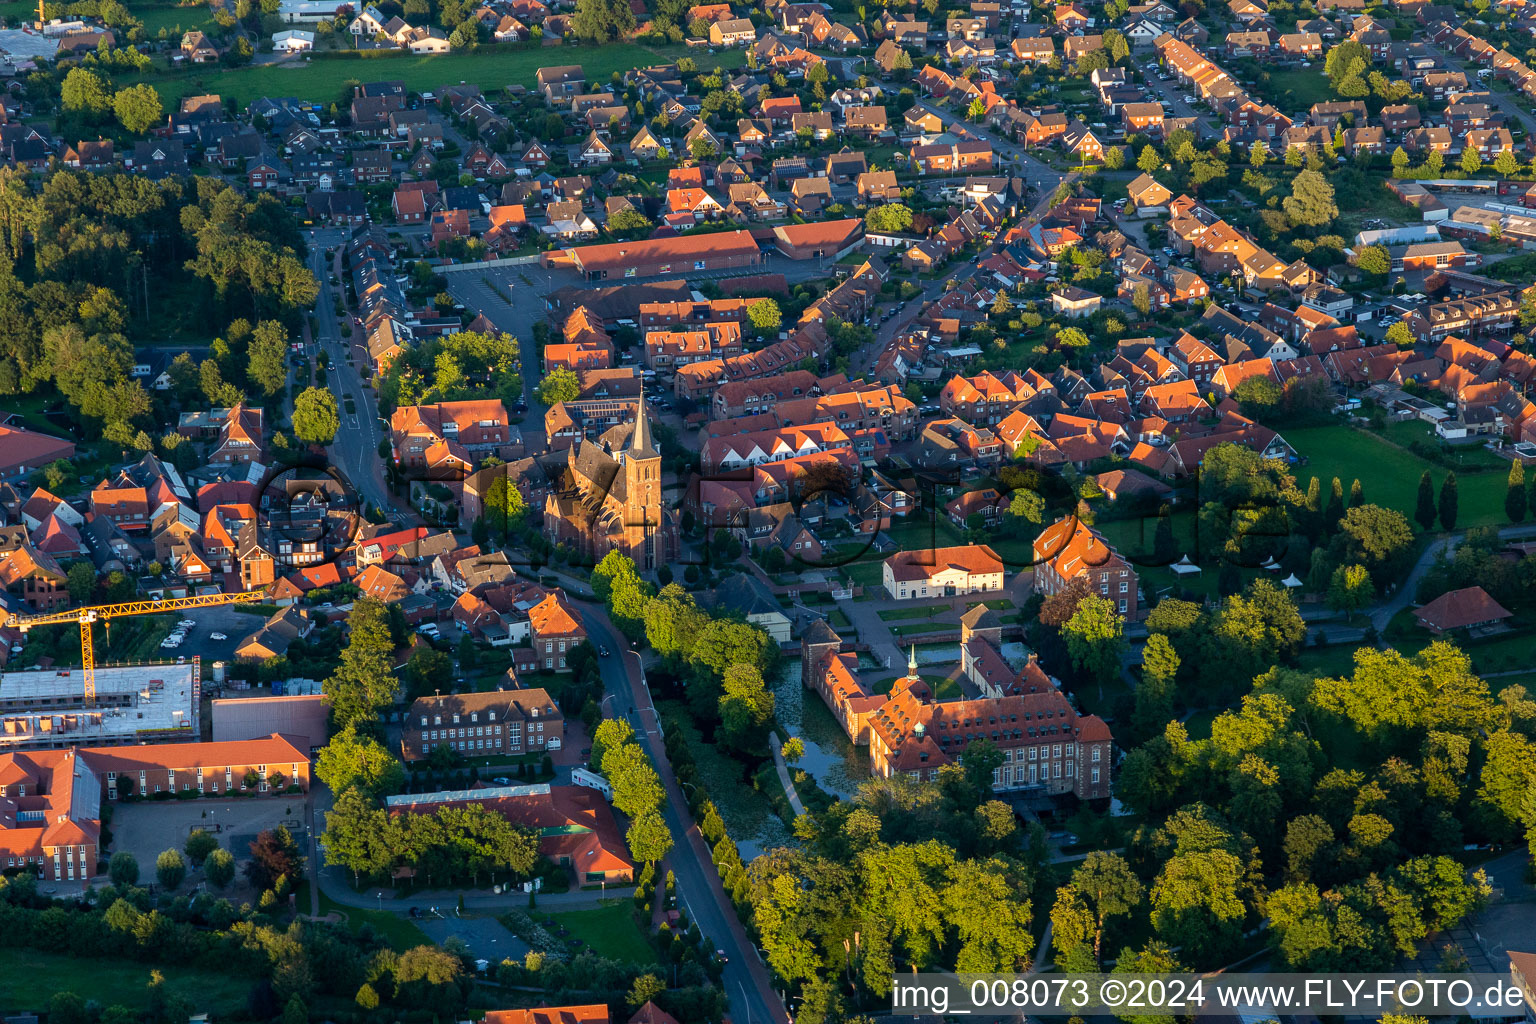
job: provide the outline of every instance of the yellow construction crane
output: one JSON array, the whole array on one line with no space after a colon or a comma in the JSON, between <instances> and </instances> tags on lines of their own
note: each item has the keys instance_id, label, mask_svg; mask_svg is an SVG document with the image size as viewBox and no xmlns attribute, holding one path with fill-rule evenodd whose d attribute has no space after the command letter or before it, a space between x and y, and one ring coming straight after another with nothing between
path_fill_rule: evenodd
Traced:
<instances>
[{"instance_id":1,"label":"yellow construction crane","mask_svg":"<svg viewBox=\"0 0 1536 1024\"><path fill-rule=\"evenodd\" d=\"M95 699L95 672L92 624L99 620L109 628L110 620L119 617L170 612L184 609L209 607L258 601L266 595L261 591L250 591L178 598L142 600L105 605L88 606L51 613L31 615L10 615L5 624L26 634L31 628L75 622L80 628L86 706L93 706Z\"/></svg>"}]
</instances>

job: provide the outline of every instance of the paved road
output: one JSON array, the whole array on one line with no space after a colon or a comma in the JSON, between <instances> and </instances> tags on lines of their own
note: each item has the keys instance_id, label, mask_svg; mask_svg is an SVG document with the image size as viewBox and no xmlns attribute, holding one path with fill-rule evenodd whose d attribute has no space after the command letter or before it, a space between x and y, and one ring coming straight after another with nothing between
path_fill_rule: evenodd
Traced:
<instances>
[{"instance_id":1,"label":"paved road","mask_svg":"<svg viewBox=\"0 0 1536 1024\"><path fill-rule=\"evenodd\" d=\"M920 98L916 103L917 107L938 117L945 127L955 134L988 142L997 156L1001 157L1002 170L1024 178L1030 185L1047 194L1064 178L1062 174L1031 155L1027 149L1007 139L1003 133L992 128L969 124L953 111Z\"/></svg>"},{"instance_id":2,"label":"paved road","mask_svg":"<svg viewBox=\"0 0 1536 1024\"><path fill-rule=\"evenodd\" d=\"M375 397L359 369L368 366L366 350L360 331L355 328L350 341L341 337L337 317L346 311L345 293L337 294L328 281L333 274L341 281L341 246L337 245L333 261L325 260L324 244L313 244L308 262L321 286L314 311L318 326L315 344L329 358L328 385L337 398L341 427L330 450L331 457L367 503L390 509L392 502L383 474L383 463L378 454L378 444L383 437ZM347 413L345 401L346 396L353 397L355 412ZM354 361L353 367L348 365L349 351Z\"/></svg>"},{"instance_id":3,"label":"paved road","mask_svg":"<svg viewBox=\"0 0 1536 1024\"><path fill-rule=\"evenodd\" d=\"M1465 62L1426 40L1425 44L1428 50L1440 58L1448 70L1463 72L1467 77L1470 89L1483 89L1487 91L1490 105L1496 107L1515 123L1523 127L1528 135L1536 130L1536 121L1532 118L1528 107L1522 106L1517 98L1518 94L1493 89L1491 83L1483 84L1476 73L1480 66L1473 62Z\"/></svg>"},{"instance_id":4,"label":"paved road","mask_svg":"<svg viewBox=\"0 0 1536 1024\"><path fill-rule=\"evenodd\" d=\"M740 923L733 906L722 887L708 849L695 823L665 753L659 720L646 685L640 659L600 610L584 605L581 613L588 636L611 653L599 661L609 693L604 703L611 712L629 719L636 727L638 739L656 765L669 798L663 814L677 843L665 861L675 874L677 889L688 915L728 958L721 981L730 1003L732 1020L745 1024L787 1024L789 1017L773 986L772 979Z\"/></svg>"},{"instance_id":5,"label":"paved road","mask_svg":"<svg viewBox=\"0 0 1536 1024\"><path fill-rule=\"evenodd\" d=\"M1441 554L1451 555L1465 536L1465 530L1431 542L1416 562L1403 582L1390 598L1369 610L1370 622L1379 632L1383 630L1397 612L1413 604L1419 582ZM1504 540L1528 539L1536 536L1536 524L1516 527L1507 527L1500 530L1500 537Z\"/></svg>"}]
</instances>

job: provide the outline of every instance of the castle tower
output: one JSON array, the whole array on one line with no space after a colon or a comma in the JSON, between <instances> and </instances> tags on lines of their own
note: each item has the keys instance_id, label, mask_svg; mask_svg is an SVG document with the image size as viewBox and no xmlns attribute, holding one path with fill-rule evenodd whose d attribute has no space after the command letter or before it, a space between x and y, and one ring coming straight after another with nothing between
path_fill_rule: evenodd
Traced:
<instances>
[{"instance_id":1,"label":"castle tower","mask_svg":"<svg viewBox=\"0 0 1536 1024\"><path fill-rule=\"evenodd\" d=\"M843 641L825 619L817 618L810 623L802 634L801 642L802 684L809 689L814 689L817 681L816 677L824 659L840 650Z\"/></svg>"}]
</instances>

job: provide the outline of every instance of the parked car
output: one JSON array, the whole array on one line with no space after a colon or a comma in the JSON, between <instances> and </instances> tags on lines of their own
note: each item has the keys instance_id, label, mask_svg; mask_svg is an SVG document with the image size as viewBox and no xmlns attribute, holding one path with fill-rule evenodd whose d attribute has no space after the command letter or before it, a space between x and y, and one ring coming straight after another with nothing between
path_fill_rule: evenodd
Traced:
<instances>
[{"instance_id":1,"label":"parked car","mask_svg":"<svg viewBox=\"0 0 1536 1024\"><path fill-rule=\"evenodd\" d=\"M227 634L220 632L214 632L210 634L210 640L221 641L228 639Z\"/></svg>"}]
</instances>

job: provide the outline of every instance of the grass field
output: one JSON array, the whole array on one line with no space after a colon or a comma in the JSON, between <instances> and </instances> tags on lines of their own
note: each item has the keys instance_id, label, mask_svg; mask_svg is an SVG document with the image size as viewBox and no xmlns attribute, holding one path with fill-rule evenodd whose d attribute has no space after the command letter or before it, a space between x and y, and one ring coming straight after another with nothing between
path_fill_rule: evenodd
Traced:
<instances>
[{"instance_id":1,"label":"grass field","mask_svg":"<svg viewBox=\"0 0 1536 1024\"><path fill-rule=\"evenodd\" d=\"M1320 479L1325 495L1333 477L1339 477L1347 493L1353 479L1360 478L1367 502L1395 509L1412 520L1420 475L1428 468L1437 490L1448 470L1431 464L1408 451L1392 446L1369 434L1343 426L1299 428L1286 431L1284 436L1309 463L1294 470L1299 487L1305 491L1312 476ZM1504 473L1493 472L1471 473L1458 473L1459 516L1456 525L1461 528L1502 523L1506 480Z\"/></svg>"},{"instance_id":2,"label":"grass field","mask_svg":"<svg viewBox=\"0 0 1536 1024\"><path fill-rule=\"evenodd\" d=\"M198 69L144 76L144 80L155 86L168 109L175 109L183 96L211 93L233 98L241 108L263 96L293 96L305 101L329 103L339 101L346 81L401 80L413 91L432 90L462 81L476 84L488 93L515 84L533 89L538 68L566 63L581 63L590 83L606 82L613 73L676 59L688 52L705 71L715 66L738 68L744 61L744 52L736 49L714 55L687 51L684 47L652 47L631 42L594 48L575 48L532 46L502 47L472 53L356 59L331 59L227 69Z\"/></svg>"},{"instance_id":3,"label":"grass field","mask_svg":"<svg viewBox=\"0 0 1536 1024\"><path fill-rule=\"evenodd\" d=\"M182 33L196 29L207 31L213 24L210 8L206 6L188 7L139 5L129 4L130 11L143 23L146 37L157 38L160 30L164 27L169 38L176 38Z\"/></svg>"},{"instance_id":4,"label":"grass field","mask_svg":"<svg viewBox=\"0 0 1536 1024\"><path fill-rule=\"evenodd\" d=\"M656 952L634 920L632 903L626 900L614 900L594 909L566 912L552 915L554 931L564 928L570 937L579 939L600 956L626 962L648 964L657 961Z\"/></svg>"},{"instance_id":5,"label":"grass field","mask_svg":"<svg viewBox=\"0 0 1536 1024\"><path fill-rule=\"evenodd\" d=\"M152 965L123 960L72 957L25 949L8 947L0 951L0 1006L10 1009L46 1010L52 994L70 991L105 1006L121 1005L135 1009L144 1008L152 969L160 970L171 989L189 999L198 1012L208 1012L216 1019L245 1015L247 997L254 979L231 971L214 972L172 965Z\"/></svg>"},{"instance_id":6,"label":"grass field","mask_svg":"<svg viewBox=\"0 0 1536 1024\"><path fill-rule=\"evenodd\" d=\"M1271 71L1267 85L1263 87L1264 94L1273 103L1285 109L1294 109L1333 99L1328 79L1321 73L1321 69L1298 69L1285 71Z\"/></svg>"},{"instance_id":7,"label":"grass field","mask_svg":"<svg viewBox=\"0 0 1536 1024\"><path fill-rule=\"evenodd\" d=\"M392 911L371 910L346 906L335 902L322 891L319 898L319 908L322 915L333 913L342 915L348 928L355 933L361 930L363 925L369 925L399 953L421 945L433 945L432 941L410 919ZM302 882L296 889L296 904L307 912L309 901L309 882Z\"/></svg>"}]
</instances>

